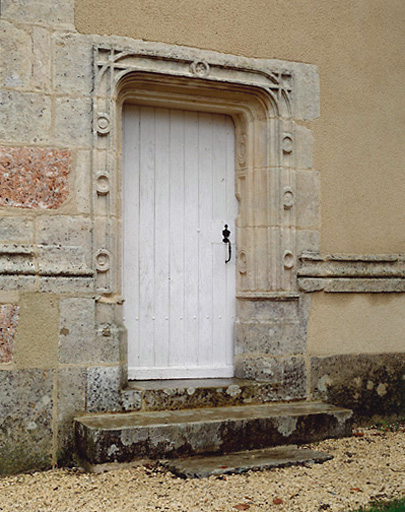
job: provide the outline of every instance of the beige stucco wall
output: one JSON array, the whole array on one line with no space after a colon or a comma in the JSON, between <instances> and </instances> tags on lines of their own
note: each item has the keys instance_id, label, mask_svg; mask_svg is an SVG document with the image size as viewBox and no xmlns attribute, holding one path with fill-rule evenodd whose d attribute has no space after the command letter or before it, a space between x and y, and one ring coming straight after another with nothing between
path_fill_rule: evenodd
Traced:
<instances>
[{"instance_id":1,"label":"beige stucco wall","mask_svg":"<svg viewBox=\"0 0 405 512\"><path fill-rule=\"evenodd\" d=\"M132 0L112 0L100 3L93 0L76 0L76 28L83 33L115 34L140 39L183 45L260 58L275 58L309 63L318 65L321 84L321 118L311 124L315 139L314 152L314 167L320 171L322 192L321 248L323 252L368 254L405 252L404 113L403 81L405 69L405 4L403 0L252 0L221 2L214 0L151 0L147 2L136 2ZM309 349L312 354L366 353L404 351L404 315L405 297L398 295L330 295L320 293L313 294L309 331Z\"/></svg>"},{"instance_id":2,"label":"beige stucco wall","mask_svg":"<svg viewBox=\"0 0 405 512\"><path fill-rule=\"evenodd\" d=\"M310 355L318 355L355 354L364 353L369 354L387 352L405 352L405 294L335 294L315 293L312 299L308 330L308 351Z\"/></svg>"},{"instance_id":3,"label":"beige stucco wall","mask_svg":"<svg viewBox=\"0 0 405 512\"><path fill-rule=\"evenodd\" d=\"M83 33L113 34L148 40L190 46L251 57L274 58L312 63L318 65L321 83L321 118L311 125L315 138L315 167L321 172L322 188L322 250L329 252L370 253L404 252L405 244L405 181L403 177L405 147L403 139L405 102L403 87L405 64L405 4L403 0L252 0L221 2L214 0L152 0L145 2L130 0L112 0L105 2L90 0L76 0L76 28Z\"/></svg>"}]
</instances>

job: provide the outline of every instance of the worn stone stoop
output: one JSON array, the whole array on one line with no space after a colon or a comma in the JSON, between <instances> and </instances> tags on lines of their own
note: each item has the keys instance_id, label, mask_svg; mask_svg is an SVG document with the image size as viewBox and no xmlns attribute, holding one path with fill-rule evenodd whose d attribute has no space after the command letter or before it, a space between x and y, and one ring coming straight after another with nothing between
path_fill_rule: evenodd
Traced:
<instances>
[{"instance_id":1,"label":"worn stone stoop","mask_svg":"<svg viewBox=\"0 0 405 512\"><path fill-rule=\"evenodd\" d=\"M75 419L75 435L77 452L80 459L91 465L128 462L138 459L166 459L207 454L223 454L286 445L308 443L332 437L342 437L350 435L352 424L352 414L350 410L336 407L320 402L295 402L198 408L189 409L92 414L80 417Z\"/></svg>"}]
</instances>

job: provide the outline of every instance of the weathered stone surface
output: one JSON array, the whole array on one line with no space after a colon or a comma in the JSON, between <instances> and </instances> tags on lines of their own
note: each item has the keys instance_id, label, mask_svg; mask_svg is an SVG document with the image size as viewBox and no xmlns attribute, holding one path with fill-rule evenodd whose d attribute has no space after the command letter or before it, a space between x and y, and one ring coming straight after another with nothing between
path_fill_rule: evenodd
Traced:
<instances>
[{"instance_id":1,"label":"weathered stone surface","mask_svg":"<svg viewBox=\"0 0 405 512\"><path fill-rule=\"evenodd\" d=\"M79 367L66 367L58 369L57 378L58 422L58 450L57 457L59 465L69 465L73 464L74 444L73 416L85 411L87 374L87 369Z\"/></svg>"},{"instance_id":2,"label":"weathered stone surface","mask_svg":"<svg viewBox=\"0 0 405 512\"><path fill-rule=\"evenodd\" d=\"M117 363L123 360L121 356L122 347L121 349L123 332L121 327L114 323L109 322L97 325L96 330L96 335L93 353L93 362L104 362Z\"/></svg>"},{"instance_id":3,"label":"weathered stone surface","mask_svg":"<svg viewBox=\"0 0 405 512\"><path fill-rule=\"evenodd\" d=\"M52 464L52 409L53 371L48 370L29 369L25 370L0 370L0 474L14 473L34 469L48 469Z\"/></svg>"},{"instance_id":4,"label":"weathered stone surface","mask_svg":"<svg viewBox=\"0 0 405 512\"><path fill-rule=\"evenodd\" d=\"M42 276L75 276L92 277L95 272L88 266L89 256L85 253L84 248L77 246L44 245L37 245L37 259L39 274Z\"/></svg>"},{"instance_id":5,"label":"weathered stone surface","mask_svg":"<svg viewBox=\"0 0 405 512\"><path fill-rule=\"evenodd\" d=\"M80 298L69 298L60 301L59 345L59 361L64 364L73 363L88 363L97 361L97 345L95 342L95 308L94 299Z\"/></svg>"},{"instance_id":6,"label":"weathered stone surface","mask_svg":"<svg viewBox=\"0 0 405 512\"><path fill-rule=\"evenodd\" d=\"M2 11L1 13L4 18L14 20L19 22L38 23L54 26L69 26L73 27L74 23L74 0L2 0Z\"/></svg>"},{"instance_id":7,"label":"weathered stone surface","mask_svg":"<svg viewBox=\"0 0 405 512\"><path fill-rule=\"evenodd\" d=\"M91 142L92 130L91 102L90 98L79 98L61 97L56 99L55 126L55 133L54 137L56 142L60 144L74 146L90 146Z\"/></svg>"},{"instance_id":8,"label":"weathered stone surface","mask_svg":"<svg viewBox=\"0 0 405 512\"><path fill-rule=\"evenodd\" d=\"M302 464L322 463L333 458L331 455L313 450L302 448L298 448L293 445L262 449L217 456L208 456L204 457L200 456L177 459L166 461L164 464L171 472L183 478L205 478L213 475L234 474L240 474L252 470L260 470Z\"/></svg>"},{"instance_id":9,"label":"weathered stone surface","mask_svg":"<svg viewBox=\"0 0 405 512\"><path fill-rule=\"evenodd\" d=\"M51 43L50 32L45 28L34 26L32 29L33 53L32 76L31 80L34 88L46 92L50 91L52 82L51 69L51 60L49 57L51 54Z\"/></svg>"},{"instance_id":10,"label":"weathered stone surface","mask_svg":"<svg viewBox=\"0 0 405 512\"><path fill-rule=\"evenodd\" d=\"M22 290L26 291L31 292L38 290L38 285L37 280L35 276L15 275L0 275L0 289L4 291L7 290Z\"/></svg>"},{"instance_id":11,"label":"weathered stone surface","mask_svg":"<svg viewBox=\"0 0 405 512\"><path fill-rule=\"evenodd\" d=\"M273 384L266 382L260 382L252 380L233 378L227 379L196 379L157 381L130 381L121 392L123 409L128 411L133 410L153 411L158 410L172 410L258 404L274 401L276 396Z\"/></svg>"},{"instance_id":12,"label":"weathered stone surface","mask_svg":"<svg viewBox=\"0 0 405 512\"><path fill-rule=\"evenodd\" d=\"M56 365L58 358L58 318L59 320L58 300L56 296L52 294L31 293L23 291L20 295L19 305L20 309L19 327L16 338L15 361L19 367L29 367L52 368Z\"/></svg>"},{"instance_id":13,"label":"weathered stone surface","mask_svg":"<svg viewBox=\"0 0 405 512\"><path fill-rule=\"evenodd\" d=\"M2 50L2 54L8 58L2 59L2 64L0 68L0 85L4 87L13 87L11 88L26 86L29 81L31 72L31 67L30 52L31 40L28 34L23 30L17 28L5 21L0 20L0 46Z\"/></svg>"},{"instance_id":14,"label":"weathered stone surface","mask_svg":"<svg viewBox=\"0 0 405 512\"><path fill-rule=\"evenodd\" d=\"M301 354L305 351L307 329L306 322L301 322L297 320L288 320L281 318L265 322L236 322L235 327L235 349L236 353L256 353L274 355Z\"/></svg>"},{"instance_id":15,"label":"weathered stone surface","mask_svg":"<svg viewBox=\"0 0 405 512\"><path fill-rule=\"evenodd\" d=\"M313 149L313 136L312 131L303 126L297 125L295 127L295 167L298 169L308 169L312 168L313 163L312 159Z\"/></svg>"},{"instance_id":16,"label":"weathered stone surface","mask_svg":"<svg viewBox=\"0 0 405 512\"><path fill-rule=\"evenodd\" d=\"M297 192L296 209L297 227L304 229L318 228L320 225L320 180L319 173L308 170L306 171L296 171L296 186Z\"/></svg>"},{"instance_id":17,"label":"weathered stone surface","mask_svg":"<svg viewBox=\"0 0 405 512\"><path fill-rule=\"evenodd\" d=\"M47 245L76 247L83 251L86 263L91 265L91 222L89 218L78 216L58 216L41 217L38 221L37 238L37 244Z\"/></svg>"},{"instance_id":18,"label":"weathered stone surface","mask_svg":"<svg viewBox=\"0 0 405 512\"><path fill-rule=\"evenodd\" d=\"M88 37L78 35L71 33L54 34L55 57L54 60L54 78L55 88L58 93L70 94L75 93L85 95L89 95L92 88L92 47L91 42Z\"/></svg>"},{"instance_id":19,"label":"weathered stone surface","mask_svg":"<svg viewBox=\"0 0 405 512\"><path fill-rule=\"evenodd\" d=\"M0 306L0 363L7 363L12 361L15 338L19 315L19 306L12 304L4 304Z\"/></svg>"},{"instance_id":20,"label":"weathered stone surface","mask_svg":"<svg viewBox=\"0 0 405 512\"><path fill-rule=\"evenodd\" d=\"M92 464L129 461L138 458L147 458L175 457L211 453L229 453L237 451L257 449L286 444L311 442L330 437L338 437L349 435L351 431L351 411L330 406L321 402L311 403L239 406L170 411L105 414L84 416L76 419L76 445L80 456Z\"/></svg>"},{"instance_id":21,"label":"weathered stone surface","mask_svg":"<svg viewBox=\"0 0 405 512\"><path fill-rule=\"evenodd\" d=\"M299 255L305 252L320 252L320 232L313 230L297 230L296 235L296 240L297 254Z\"/></svg>"},{"instance_id":22,"label":"weathered stone surface","mask_svg":"<svg viewBox=\"0 0 405 512\"><path fill-rule=\"evenodd\" d=\"M395 354L368 354L354 355L350 354L325 357L311 357L311 391L314 397L325 399L334 404L339 405L344 404L352 409L357 419L370 421L373 416L397 416L405 413L405 354L399 353Z\"/></svg>"},{"instance_id":23,"label":"weathered stone surface","mask_svg":"<svg viewBox=\"0 0 405 512\"><path fill-rule=\"evenodd\" d=\"M8 90L0 90L0 139L9 142L14 141L19 143L23 142L28 143L49 143L49 133L51 125L51 98L37 94L20 92Z\"/></svg>"},{"instance_id":24,"label":"weathered stone surface","mask_svg":"<svg viewBox=\"0 0 405 512\"><path fill-rule=\"evenodd\" d=\"M76 202L78 213L89 214L91 210L91 159L91 152L88 150L80 150L77 152L75 180L76 192Z\"/></svg>"},{"instance_id":25,"label":"weathered stone surface","mask_svg":"<svg viewBox=\"0 0 405 512\"><path fill-rule=\"evenodd\" d=\"M32 244L34 235L34 222L32 218L16 217L2 217L0 220L0 242L2 243L7 242L23 244Z\"/></svg>"},{"instance_id":26,"label":"weathered stone surface","mask_svg":"<svg viewBox=\"0 0 405 512\"><path fill-rule=\"evenodd\" d=\"M69 195L68 175L70 171L70 151L53 148L19 147L0 147L0 179L2 184L0 194L0 206L8 206L38 209L54 209L60 207Z\"/></svg>"},{"instance_id":27,"label":"weathered stone surface","mask_svg":"<svg viewBox=\"0 0 405 512\"><path fill-rule=\"evenodd\" d=\"M276 357L261 355L250 354L236 356L235 361L235 375L240 378L253 379L270 383L273 387L273 400L283 400L300 399L306 397L306 370L304 357L300 356L284 357Z\"/></svg>"},{"instance_id":28,"label":"weathered stone surface","mask_svg":"<svg viewBox=\"0 0 405 512\"><path fill-rule=\"evenodd\" d=\"M89 412L112 411L116 411L121 410L121 398L120 394L121 384L121 370L119 366L112 366L108 367L92 367L88 369L87 392L87 409Z\"/></svg>"},{"instance_id":29,"label":"weathered stone surface","mask_svg":"<svg viewBox=\"0 0 405 512\"><path fill-rule=\"evenodd\" d=\"M405 265L403 256L398 254L376 255L356 255L344 254L322 255L318 253L305 253L300 256L301 265L297 272L299 285L302 290L309 292L323 290L327 292L342 293L358 292L362 293L405 292Z\"/></svg>"},{"instance_id":30,"label":"weathered stone surface","mask_svg":"<svg viewBox=\"0 0 405 512\"><path fill-rule=\"evenodd\" d=\"M39 280L39 291L46 293L85 293L94 291L94 280L90 277L63 277L60 276L56 277L41 277Z\"/></svg>"}]
</instances>

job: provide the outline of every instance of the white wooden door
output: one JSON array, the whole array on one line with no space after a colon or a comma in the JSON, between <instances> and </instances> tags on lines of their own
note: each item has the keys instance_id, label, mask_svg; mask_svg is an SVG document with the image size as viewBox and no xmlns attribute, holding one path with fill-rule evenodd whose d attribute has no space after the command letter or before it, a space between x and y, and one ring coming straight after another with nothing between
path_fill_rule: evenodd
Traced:
<instances>
[{"instance_id":1,"label":"white wooden door","mask_svg":"<svg viewBox=\"0 0 405 512\"><path fill-rule=\"evenodd\" d=\"M235 220L237 209L234 187L234 126L231 118L223 115L141 106L125 105L123 113L123 271L124 319L128 332L129 379L161 379L178 378L229 377L233 375L233 327L235 316ZM226 223L229 227L233 251L231 261L227 264L228 248L222 241L222 231Z\"/></svg>"}]
</instances>

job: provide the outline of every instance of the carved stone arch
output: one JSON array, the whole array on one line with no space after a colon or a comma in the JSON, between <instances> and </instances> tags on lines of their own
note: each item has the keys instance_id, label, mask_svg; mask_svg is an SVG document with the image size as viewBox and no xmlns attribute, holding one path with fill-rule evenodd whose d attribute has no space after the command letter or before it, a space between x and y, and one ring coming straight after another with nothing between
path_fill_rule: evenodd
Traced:
<instances>
[{"instance_id":1,"label":"carved stone arch","mask_svg":"<svg viewBox=\"0 0 405 512\"><path fill-rule=\"evenodd\" d=\"M237 296L242 310L261 301L296 301L299 297L295 272L296 252L296 217L295 210L296 188L294 171L295 143L293 72L282 68L271 68L255 60L211 54L183 48L138 43L136 49L94 47L94 79L93 102L94 121L93 156L93 184L94 247L97 287L101 303L120 296L120 224L121 220L120 183L121 110L123 102L134 102L152 105L222 113L232 116L236 127L236 195L240 204L237 222ZM236 352L245 353L244 334L239 334ZM244 331L243 313L238 320L239 332ZM242 370L238 373L246 376L249 372ZM253 311L251 317L256 322Z\"/></svg>"}]
</instances>

